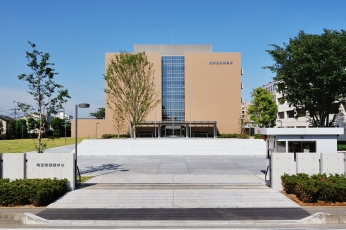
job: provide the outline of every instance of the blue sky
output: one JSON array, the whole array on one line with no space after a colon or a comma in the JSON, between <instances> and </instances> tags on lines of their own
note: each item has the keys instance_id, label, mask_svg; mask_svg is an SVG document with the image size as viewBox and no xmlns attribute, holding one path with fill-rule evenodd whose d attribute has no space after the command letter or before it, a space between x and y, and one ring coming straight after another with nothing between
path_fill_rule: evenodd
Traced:
<instances>
[{"instance_id":1,"label":"blue sky","mask_svg":"<svg viewBox=\"0 0 346 230\"><path fill-rule=\"evenodd\" d=\"M32 50L26 41L35 42L38 50L49 53L59 75L54 80L68 89L72 98L65 106L67 113L74 113L74 104L85 102L92 104L89 109L79 109L80 117L89 117L89 113L104 105L104 57L106 52L133 51L133 44L171 44L173 39L174 44L212 44L213 52L240 52L242 57L242 66L244 73L242 80L244 87L242 94L245 101L250 101L250 91L271 81L275 74L260 67L274 63L265 51L270 48L268 44L282 44L298 34L300 29L308 33L321 34L324 28L340 30L346 28L346 1L342 0L323 1L319 0L292 0L288 1L250 0L237 1L229 0L198 0L178 0L174 1L158 0L119 1L115 0L89 0L32 1L0 0L0 108L3 114L10 114L9 109L14 107L13 101L34 103L27 92L27 82L18 80L17 75L30 72L24 52Z\"/></svg>"}]
</instances>

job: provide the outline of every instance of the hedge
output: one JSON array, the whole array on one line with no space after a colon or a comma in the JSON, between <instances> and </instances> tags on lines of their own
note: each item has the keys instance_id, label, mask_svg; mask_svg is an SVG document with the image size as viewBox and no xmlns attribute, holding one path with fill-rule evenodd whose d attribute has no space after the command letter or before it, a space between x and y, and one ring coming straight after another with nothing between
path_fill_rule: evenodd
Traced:
<instances>
[{"instance_id":1,"label":"hedge","mask_svg":"<svg viewBox=\"0 0 346 230\"><path fill-rule=\"evenodd\" d=\"M104 134L100 137L103 139L118 138L118 134ZM120 134L119 137L122 138L129 138L130 136L130 134Z\"/></svg>"},{"instance_id":2,"label":"hedge","mask_svg":"<svg viewBox=\"0 0 346 230\"><path fill-rule=\"evenodd\" d=\"M299 200L308 203L315 203L319 201L324 201L329 203L333 202L346 202L346 178L342 175L337 174L328 176L326 174L322 174L314 175L310 176L306 174L301 173L296 175L291 175L285 174L281 177L284 190L287 194L295 194Z\"/></svg>"},{"instance_id":3,"label":"hedge","mask_svg":"<svg viewBox=\"0 0 346 230\"><path fill-rule=\"evenodd\" d=\"M8 179L0 179L0 206L8 206L25 205L32 204L35 206L45 206L49 204L57 199L63 195L68 191L68 180L66 179L59 180L55 178L56 179L50 179L23 179L11 181Z\"/></svg>"}]
</instances>

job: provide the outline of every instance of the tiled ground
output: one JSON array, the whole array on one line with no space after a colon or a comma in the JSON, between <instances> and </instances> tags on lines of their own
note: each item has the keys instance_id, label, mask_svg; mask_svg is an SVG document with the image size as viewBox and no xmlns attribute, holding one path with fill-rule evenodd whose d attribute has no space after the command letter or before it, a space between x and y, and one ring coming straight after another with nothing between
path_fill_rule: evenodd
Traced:
<instances>
[{"instance_id":1,"label":"tiled ground","mask_svg":"<svg viewBox=\"0 0 346 230\"><path fill-rule=\"evenodd\" d=\"M281 207L285 208L294 207L300 207L295 203L277 191L269 189L113 189L100 187L100 189L94 188L86 188L77 190L69 193L56 202L49 205L48 208L260 208L258 207L266 208Z\"/></svg>"},{"instance_id":2,"label":"tiled ground","mask_svg":"<svg viewBox=\"0 0 346 230\"><path fill-rule=\"evenodd\" d=\"M111 173L122 174L216 174L239 175L256 175L260 177L264 176L263 172L266 170L266 161L265 156L78 156L78 165L82 174L92 176L103 175Z\"/></svg>"}]
</instances>

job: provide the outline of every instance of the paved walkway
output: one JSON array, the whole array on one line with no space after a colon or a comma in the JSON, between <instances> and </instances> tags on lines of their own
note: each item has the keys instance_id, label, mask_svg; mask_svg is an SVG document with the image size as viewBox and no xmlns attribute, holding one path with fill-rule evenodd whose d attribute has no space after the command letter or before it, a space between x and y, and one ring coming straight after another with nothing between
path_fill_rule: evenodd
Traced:
<instances>
[{"instance_id":1,"label":"paved walkway","mask_svg":"<svg viewBox=\"0 0 346 230\"><path fill-rule=\"evenodd\" d=\"M78 156L78 164L80 171L83 175L94 176L104 176L111 178L113 174L140 174L144 175L151 174L205 174L212 175L216 174L257 176L264 180L264 172L266 168L266 161L265 156L173 156L118 156ZM106 182L102 179L102 183Z\"/></svg>"},{"instance_id":2,"label":"paved walkway","mask_svg":"<svg viewBox=\"0 0 346 230\"><path fill-rule=\"evenodd\" d=\"M76 190L67 194L63 197L50 205L46 208L105 208L109 209L124 208L215 208L293 208L300 207L298 205L279 192L274 190L263 188L216 188L195 188L191 187L167 188L161 188L155 185L150 188L140 188L136 187L123 189L116 186L115 187L99 185L95 185Z\"/></svg>"}]
</instances>

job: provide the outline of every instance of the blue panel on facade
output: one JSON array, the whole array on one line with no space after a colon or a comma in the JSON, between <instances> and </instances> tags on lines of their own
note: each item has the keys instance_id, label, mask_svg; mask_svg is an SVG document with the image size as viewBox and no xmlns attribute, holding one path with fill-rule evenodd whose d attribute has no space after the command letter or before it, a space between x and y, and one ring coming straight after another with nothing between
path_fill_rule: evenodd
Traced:
<instances>
[{"instance_id":1,"label":"blue panel on facade","mask_svg":"<svg viewBox=\"0 0 346 230\"><path fill-rule=\"evenodd\" d=\"M175 121L185 121L185 97L184 74L184 56L162 56L162 106L163 104L162 113L162 121L173 121L173 117Z\"/></svg>"}]
</instances>

